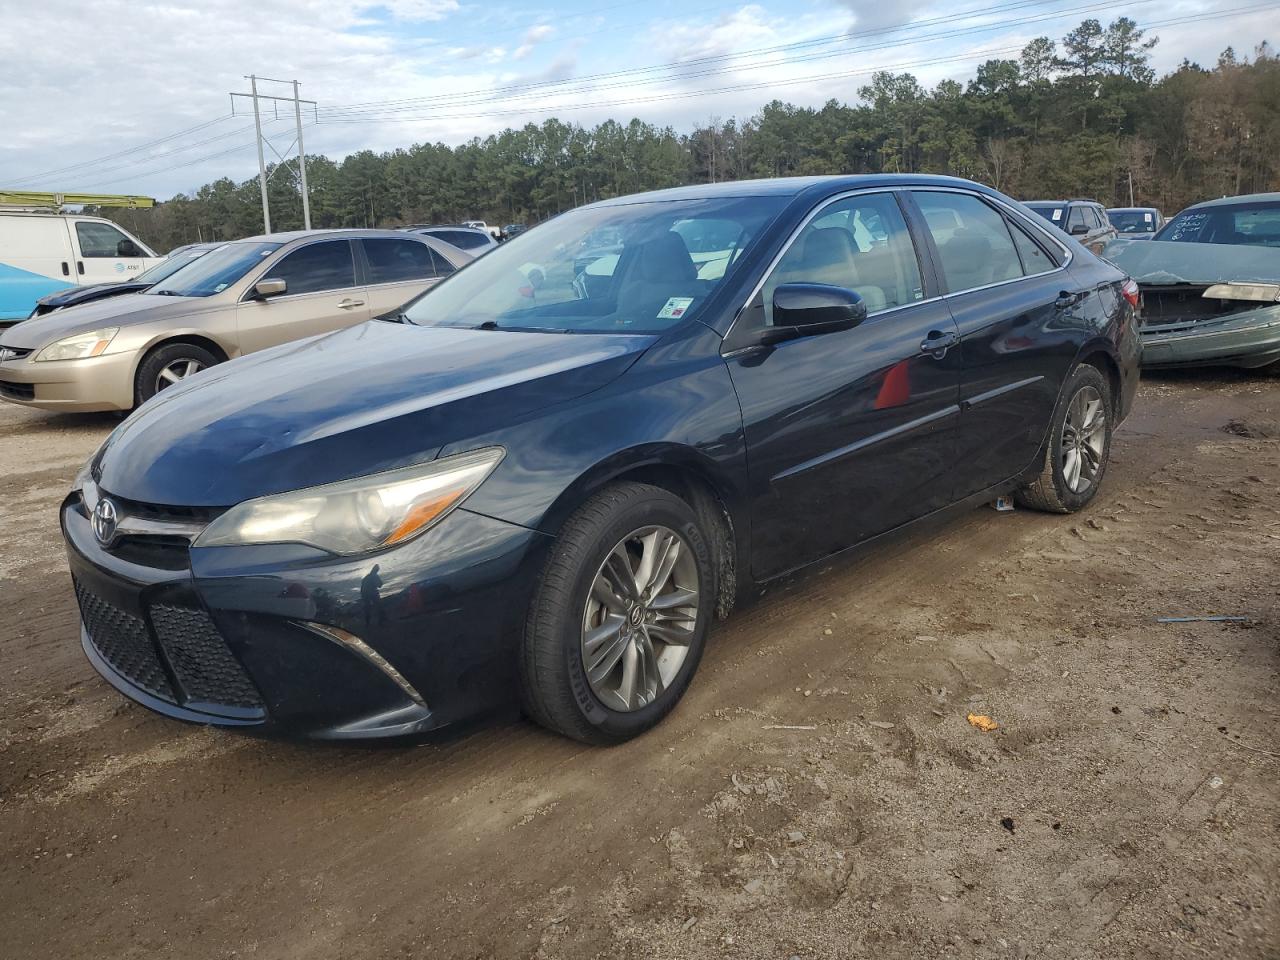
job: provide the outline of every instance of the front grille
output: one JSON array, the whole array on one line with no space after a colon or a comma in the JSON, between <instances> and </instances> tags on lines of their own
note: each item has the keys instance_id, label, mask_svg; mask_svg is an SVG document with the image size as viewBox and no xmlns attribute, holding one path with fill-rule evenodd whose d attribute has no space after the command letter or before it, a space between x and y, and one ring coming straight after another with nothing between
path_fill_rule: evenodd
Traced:
<instances>
[{"instance_id":1,"label":"front grille","mask_svg":"<svg viewBox=\"0 0 1280 960\"><path fill-rule=\"evenodd\" d=\"M263 708L263 703L250 681L223 641L211 619L203 610L155 603L150 610L152 623L168 658L174 674L189 700L245 708Z\"/></svg>"},{"instance_id":2,"label":"front grille","mask_svg":"<svg viewBox=\"0 0 1280 960\"><path fill-rule=\"evenodd\" d=\"M34 400L34 384L20 383L0 380L0 396L10 399L27 401Z\"/></svg>"},{"instance_id":3,"label":"front grille","mask_svg":"<svg viewBox=\"0 0 1280 960\"><path fill-rule=\"evenodd\" d=\"M86 630L95 649L116 672L145 691L168 702L218 714L221 706L228 715L241 717L265 715L263 701L206 612L198 608L165 603L153 603L149 609L151 624L122 610L93 593L76 580L75 588Z\"/></svg>"},{"instance_id":4,"label":"front grille","mask_svg":"<svg viewBox=\"0 0 1280 960\"><path fill-rule=\"evenodd\" d=\"M75 589L85 628L94 647L104 660L123 677L152 695L175 704L177 699L160 659L154 642L144 621L103 600L82 586L77 579Z\"/></svg>"},{"instance_id":5,"label":"front grille","mask_svg":"<svg viewBox=\"0 0 1280 960\"><path fill-rule=\"evenodd\" d=\"M101 495L109 496L125 514L150 521L188 523L194 522L207 524L226 511L221 507L195 507L160 505L127 499L103 490Z\"/></svg>"}]
</instances>

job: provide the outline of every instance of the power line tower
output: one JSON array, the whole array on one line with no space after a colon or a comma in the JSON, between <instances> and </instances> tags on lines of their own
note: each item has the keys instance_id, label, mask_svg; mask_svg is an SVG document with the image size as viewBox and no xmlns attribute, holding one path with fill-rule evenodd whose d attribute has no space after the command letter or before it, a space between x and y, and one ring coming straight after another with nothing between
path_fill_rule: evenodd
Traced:
<instances>
[{"instance_id":1,"label":"power line tower","mask_svg":"<svg viewBox=\"0 0 1280 960\"><path fill-rule=\"evenodd\" d=\"M231 93L232 115L236 115L237 98L251 99L253 104L261 197L263 211L264 233L271 233L271 226L267 186L268 179L264 151L264 144L273 151L283 166L287 156L296 144L299 165L300 185L305 230L311 227L301 106L307 103L315 113L318 107L315 101L300 99L298 80L289 81L249 75L251 89L249 93ZM295 141L282 154L262 133L262 112L259 101L268 101L276 111L275 119L279 119L279 103L293 103L296 132ZM293 97L279 97L258 92L258 81L292 84Z\"/></svg>"}]
</instances>

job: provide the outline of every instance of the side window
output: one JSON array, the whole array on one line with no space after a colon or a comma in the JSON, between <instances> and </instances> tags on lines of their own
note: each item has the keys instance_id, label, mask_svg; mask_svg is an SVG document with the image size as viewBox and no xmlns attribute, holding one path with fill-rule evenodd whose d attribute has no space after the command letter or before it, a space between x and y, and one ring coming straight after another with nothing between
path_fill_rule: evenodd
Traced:
<instances>
[{"instance_id":1,"label":"side window","mask_svg":"<svg viewBox=\"0 0 1280 960\"><path fill-rule=\"evenodd\" d=\"M443 277L455 271L455 268L451 262L441 254L434 250L429 250L436 276Z\"/></svg>"},{"instance_id":2,"label":"side window","mask_svg":"<svg viewBox=\"0 0 1280 960\"><path fill-rule=\"evenodd\" d=\"M934 240L948 292L956 292L1020 277L1023 273L1021 262L1003 217L979 198L970 194L917 191L914 195Z\"/></svg>"},{"instance_id":3,"label":"side window","mask_svg":"<svg viewBox=\"0 0 1280 960\"><path fill-rule=\"evenodd\" d=\"M1053 270L1059 265L1057 261L1049 256L1020 226L1014 224L1011 229L1016 247L1022 261L1024 272L1028 275L1033 275Z\"/></svg>"},{"instance_id":4,"label":"side window","mask_svg":"<svg viewBox=\"0 0 1280 960\"><path fill-rule=\"evenodd\" d=\"M871 314L923 299L923 288L918 264L907 226L893 194L883 193L849 197L830 204L800 232L763 286L765 322L772 325L772 294L779 284L794 282L815 282L850 288L860 294Z\"/></svg>"},{"instance_id":5,"label":"side window","mask_svg":"<svg viewBox=\"0 0 1280 960\"><path fill-rule=\"evenodd\" d=\"M1063 227L1069 232L1074 228L1078 226L1087 226L1087 222L1085 218L1084 208L1079 206L1075 206L1070 208L1067 224Z\"/></svg>"},{"instance_id":6,"label":"side window","mask_svg":"<svg viewBox=\"0 0 1280 960\"><path fill-rule=\"evenodd\" d=\"M82 256L86 258L113 258L142 257L146 254L121 231L105 223L76 221L75 227Z\"/></svg>"},{"instance_id":7,"label":"side window","mask_svg":"<svg viewBox=\"0 0 1280 960\"><path fill-rule=\"evenodd\" d=\"M354 266L349 240L312 243L290 254L268 271L264 278L286 280L286 295L311 293L348 288L355 286Z\"/></svg>"},{"instance_id":8,"label":"side window","mask_svg":"<svg viewBox=\"0 0 1280 960\"><path fill-rule=\"evenodd\" d=\"M442 240L460 248L466 250L476 249L487 245L485 238L475 233L466 231L440 231L436 235Z\"/></svg>"},{"instance_id":9,"label":"side window","mask_svg":"<svg viewBox=\"0 0 1280 960\"><path fill-rule=\"evenodd\" d=\"M409 240L385 239L363 239L363 244L369 268L368 283L378 284L430 279L436 276L430 249L425 243Z\"/></svg>"}]
</instances>

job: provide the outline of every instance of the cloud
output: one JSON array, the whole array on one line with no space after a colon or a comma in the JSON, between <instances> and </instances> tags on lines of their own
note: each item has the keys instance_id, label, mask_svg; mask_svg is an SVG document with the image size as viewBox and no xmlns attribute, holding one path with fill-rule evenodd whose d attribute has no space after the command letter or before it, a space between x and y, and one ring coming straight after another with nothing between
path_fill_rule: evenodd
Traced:
<instances>
[{"instance_id":1,"label":"cloud","mask_svg":"<svg viewBox=\"0 0 1280 960\"><path fill-rule=\"evenodd\" d=\"M526 58L533 52L537 45L550 38L555 32L552 26L545 24L539 24L529 29L524 35L521 42L512 55L513 60L522 60Z\"/></svg>"},{"instance_id":2,"label":"cloud","mask_svg":"<svg viewBox=\"0 0 1280 960\"><path fill-rule=\"evenodd\" d=\"M394 20L405 22L429 22L438 21L459 10L459 3L455 0L374 0L359 5L362 11L368 11L380 8L385 9Z\"/></svg>"}]
</instances>

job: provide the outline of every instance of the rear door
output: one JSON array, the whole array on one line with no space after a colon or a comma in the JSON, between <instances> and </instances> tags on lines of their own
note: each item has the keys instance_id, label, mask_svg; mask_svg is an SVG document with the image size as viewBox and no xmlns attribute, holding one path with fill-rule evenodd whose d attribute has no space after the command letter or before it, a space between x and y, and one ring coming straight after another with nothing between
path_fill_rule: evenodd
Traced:
<instances>
[{"instance_id":1,"label":"rear door","mask_svg":"<svg viewBox=\"0 0 1280 960\"><path fill-rule=\"evenodd\" d=\"M763 579L838 551L945 505L949 498L960 368L954 323L943 301L934 295L894 192L869 192L837 198L818 209L792 241L734 324L725 345L726 358L743 413L752 500L752 574ZM856 289L868 306L869 318L854 329L758 346L758 332L772 323L772 291L787 282L816 282Z\"/></svg>"},{"instance_id":2,"label":"rear door","mask_svg":"<svg viewBox=\"0 0 1280 960\"><path fill-rule=\"evenodd\" d=\"M410 299L438 281L439 276L432 250L425 242L408 238L363 238L358 241L362 248L365 260L365 281L370 315L376 317L396 310Z\"/></svg>"},{"instance_id":3,"label":"rear door","mask_svg":"<svg viewBox=\"0 0 1280 960\"><path fill-rule=\"evenodd\" d=\"M354 246L350 239L317 240L288 250L258 276L256 280L279 279L286 282L286 292L264 299L255 299L251 289L236 309L241 352L246 353L306 337L329 332L367 320L371 316L365 288L357 283Z\"/></svg>"},{"instance_id":4,"label":"rear door","mask_svg":"<svg viewBox=\"0 0 1280 960\"><path fill-rule=\"evenodd\" d=\"M161 260L139 242L111 224L99 221L77 219L69 222L72 241L75 248L75 265L73 276L78 284L111 283L131 279Z\"/></svg>"},{"instance_id":5,"label":"rear door","mask_svg":"<svg viewBox=\"0 0 1280 960\"><path fill-rule=\"evenodd\" d=\"M924 216L947 302L961 337L960 415L954 477L956 500L1014 477L1032 462L1046 433L1063 373L1074 358L1077 340L1075 311L1080 300L1072 277L1065 267L1065 253L1040 230L1021 223L988 199L960 190L913 190L911 194ZM958 225L944 232L933 225L951 221Z\"/></svg>"}]
</instances>

